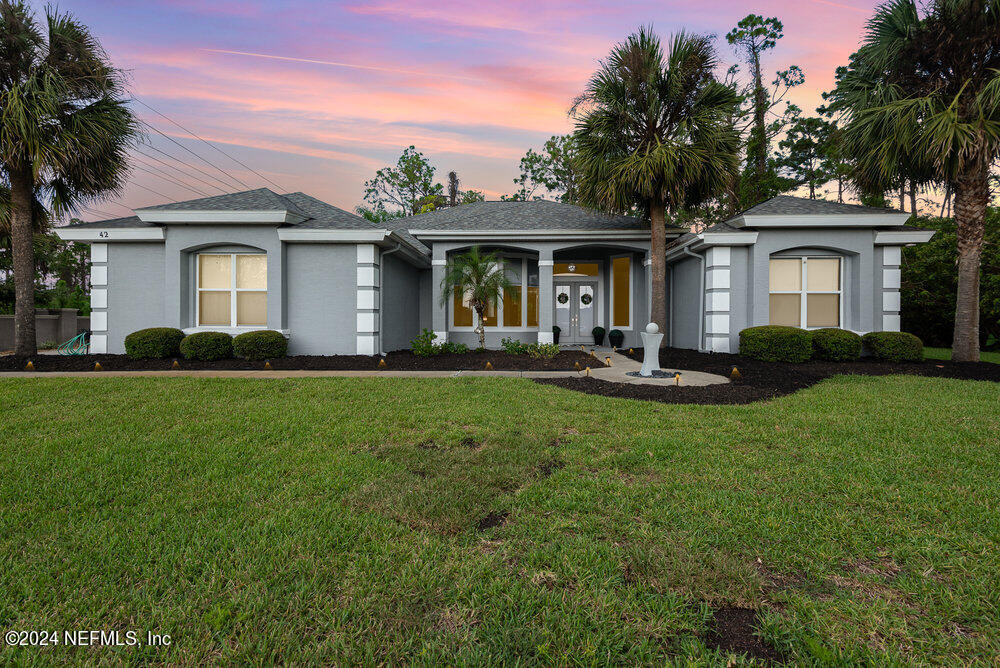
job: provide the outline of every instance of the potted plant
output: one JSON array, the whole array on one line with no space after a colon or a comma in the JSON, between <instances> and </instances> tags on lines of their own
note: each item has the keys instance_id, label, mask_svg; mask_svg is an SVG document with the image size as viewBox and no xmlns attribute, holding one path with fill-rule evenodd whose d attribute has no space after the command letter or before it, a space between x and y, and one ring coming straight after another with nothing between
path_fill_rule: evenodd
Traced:
<instances>
[{"instance_id":1,"label":"potted plant","mask_svg":"<svg viewBox=\"0 0 1000 668\"><path fill-rule=\"evenodd\" d=\"M617 329L612 329L608 334L609 344L615 348L622 348L624 341L624 334L621 330Z\"/></svg>"},{"instance_id":2,"label":"potted plant","mask_svg":"<svg viewBox=\"0 0 1000 668\"><path fill-rule=\"evenodd\" d=\"M592 329L592 333L596 346L602 346L605 338L606 330L599 326Z\"/></svg>"},{"instance_id":3,"label":"potted plant","mask_svg":"<svg viewBox=\"0 0 1000 668\"><path fill-rule=\"evenodd\" d=\"M553 337L553 341L556 345L559 343L561 328L558 326L552 326Z\"/></svg>"}]
</instances>

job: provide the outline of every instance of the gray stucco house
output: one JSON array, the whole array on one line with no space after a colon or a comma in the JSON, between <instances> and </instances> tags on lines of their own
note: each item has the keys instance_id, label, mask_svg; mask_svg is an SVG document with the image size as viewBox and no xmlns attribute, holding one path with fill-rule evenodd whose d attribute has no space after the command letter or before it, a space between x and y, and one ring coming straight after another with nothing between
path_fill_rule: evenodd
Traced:
<instances>
[{"instance_id":1,"label":"gray stucco house","mask_svg":"<svg viewBox=\"0 0 1000 668\"><path fill-rule=\"evenodd\" d=\"M379 225L307 195L261 189L139 209L130 217L73 225L56 230L61 239L91 244L91 352L123 353L126 334L152 325L235 333L264 328L280 330L289 337L289 354L372 354L404 348L425 327L442 339L477 345L472 312L459 293L442 300L441 282L449 257L474 245L499 252L515 288L487 315L488 346L497 346L502 337L545 343L553 341L553 325L561 328L560 344L592 343L591 328L621 329L627 346L636 346L650 313L649 232L637 218L604 215L573 205L549 201L473 203L414 216ZM720 352L736 351L741 328L770 323L810 327L837 326L856 331L899 330L900 247L929 240L932 233L903 225L909 214L881 209L779 196L695 235L679 228L668 229L668 343L673 346Z\"/></svg>"}]
</instances>

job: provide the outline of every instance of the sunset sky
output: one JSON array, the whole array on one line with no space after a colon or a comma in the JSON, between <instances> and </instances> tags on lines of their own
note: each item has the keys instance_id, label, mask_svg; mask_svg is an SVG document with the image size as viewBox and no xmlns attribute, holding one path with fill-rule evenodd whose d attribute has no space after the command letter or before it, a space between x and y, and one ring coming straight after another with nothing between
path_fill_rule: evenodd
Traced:
<instances>
[{"instance_id":1,"label":"sunset sky","mask_svg":"<svg viewBox=\"0 0 1000 668\"><path fill-rule=\"evenodd\" d=\"M567 108L610 47L640 25L649 24L663 37L681 29L717 35L719 54L727 66L737 58L723 37L748 12L781 18L786 34L764 62L769 73L795 63L804 69L807 82L790 97L806 111L812 111L832 84L834 68L844 63L855 48L874 2L821 0L746 3L726 2L615 1L482 3L390 0L371 2L252 2L185 0L146 2L71 0L59 4L92 28L118 67L129 71L133 96L225 151L288 191L304 191L350 211L363 200L363 182L412 143L429 157L442 180L448 170L457 169L464 188L482 189L490 200L512 191L519 160L529 146L538 148L548 136L572 129ZM202 196L160 177L161 170L207 193L218 194L228 178L184 149L191 150L253 188L271 184L140 104L134 105L141 118L180 144L174 144L153 130L123 197L95 204L81 216L89 220L127 214L128 208ZM227 190L243 189L232 181ZM174 172L153 157L179 169Z\"/></svg>"}]
</instances>

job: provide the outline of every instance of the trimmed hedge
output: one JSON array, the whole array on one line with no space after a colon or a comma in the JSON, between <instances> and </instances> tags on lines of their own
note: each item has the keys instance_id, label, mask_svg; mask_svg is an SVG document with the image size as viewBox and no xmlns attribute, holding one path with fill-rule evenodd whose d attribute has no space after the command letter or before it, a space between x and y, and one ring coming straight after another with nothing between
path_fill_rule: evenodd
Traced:
<instances>
[{"instance_id":1,"label":"trimmed hedge","mask_svg":"<svg viewBox=\"0 0 1000 668\"><path fill-rule=\"evenodd\" d=\"M839 362L850 361L855 361L860 358L862 350L862 337L854 332L837 328L825 328L812 331L812 338L813 354L816 359Z\"/></svg>"},{"instance_id":2,"label":"trimmed hedge","mask_svg":"<svg viewBox=\"0 0 1000 668\"><path fill-rule=\"evenodd\" d=\"M769 325L744 329L740 333L740 343L739 350L740 354L751 358L769 362L804 362L812 358L812 337L809 331L793 327Z\"/></svg>"},{"instance_id":3,"label":"trimmed hedge","mask_svg":"<svg viewBox=\"0 0 1000 668\"><path fill-rule=\"evenodd\" d=\"M210 361L231 358L233 354L233 339L228 333L208 331L195 333L187 336L180 342L180 351L185 358L193 360Z\"/></svg>"},{"instance_id":4,"label":"trimmed hedge","mask_svg":"<svg viewBox=\"0 0 1000 668\"><path fill-rule=\"evenodd\" d=\"M240 334L233 338L232 343L233 351L236 356L252 360L259 360L286 357L288 348L288 341L282 333L274 330L259 330Z\"/></svg>"},{"instance_id":5,"label":"trimmed hedge","mask_svg":"<svg viewBox=\"0 0 1000 668\"><path fill-rule=\"evenodd\" d=\"M862 337L863 344L875 359L883 361L900 362L918 362L923 360L923 343L918 337L912 334L901 332L871 332Z\"/></svg>"},{"instance_id":6,"label":"trimmed hedge","mask_svg":"<svg viewBox=\"0 0 1000 668\"><path fill-rule=\"evenodd\" d=\"M186 336L180 329L165 327L155 327L139 330L131 333L125 337L124 343L126 355L134 359L165 358L180 356L180 343Z\"/></svg>"}]
</instances>

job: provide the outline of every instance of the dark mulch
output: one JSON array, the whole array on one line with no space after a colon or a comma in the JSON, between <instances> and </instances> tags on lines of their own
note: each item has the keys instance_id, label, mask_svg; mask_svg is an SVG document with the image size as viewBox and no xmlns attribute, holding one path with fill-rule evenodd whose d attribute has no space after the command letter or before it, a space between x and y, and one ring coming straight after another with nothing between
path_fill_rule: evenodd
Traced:
<instances>
[{"instance_id":1,"label":"dark mulch","mask_svg":"<svg viewBox=\"0 0 1000 668\"><path fill-rule=\"evenodd\" d=\"M477 523L476 527L477 531L485 531L489 529L501 526L504 524L509 514L509 511L492 511L485 516Z\"/></svg>"},{"instance_id":2,"label":"dark mulch","mask_svg":"<svg viewBox=\"0 0 1000 668\"><path fill-rule=\"evenodd\" d=\"M712 624L706 637L706 646L711 649L747 655L751 658L768 663L784 663L787 659L777 649L763 641L756 633L760 627L757 610L733 607L714 608Z\"/></svg>"},{"instance_id":3,"label":"dark mulch","mask_svg":"<svg viewBox=\"0 0 1000 668\"><path fill-rule=\"evenodd\" d=\"M416 356L409 351L392 352L385 357L387 370L483 370L488 362L497 370L573 370L576 363L594 368L603 367L603 362L582 351L567 350L561 352L550 360L536 359L526 355L515 355L500 351L472 352L465 354L445 354L429 357ZM124 355L84 355L80 356L40 355L31 359L36 371L92 371L96 361L105 370L170 370L173 359L134 360ZM276 370L370 370L378 368L379 356L337 355L333 356L293 356L270 360L271 367ZM187 370L259 370L264 368L264 361L252 361L241 359L229 359L210 362L187 360L179 357L178 362L181 368ZM0 360L0 371L23 371L28 359L4 355Z\"/></svg>"},{"instance_id":4,"label":"dark mulch","mask_svg":"<svg viewBox=\"0 0 1000 668\"><path fill-rule=\"evenodd\" d=\"M892 363L867 360L843 363L814 361L799 364L762 362L732 354L706 353L683 349L665 348L659 353L662 368L701 371L730 377L733 367L738 368L741 377L730 383L703 387L683 386L683 374L681 386L636 385L615 383L589 378L562 378L540 379L536 381L582 392L604 396L689 404L745 404L789 394L839 374L881 375L902 374L1000 382L1000 365L987 362L965 363L931 360L918 363ZM642 361L642 351L635 351L630 357Z\"/></svg>"}]
</instances>

